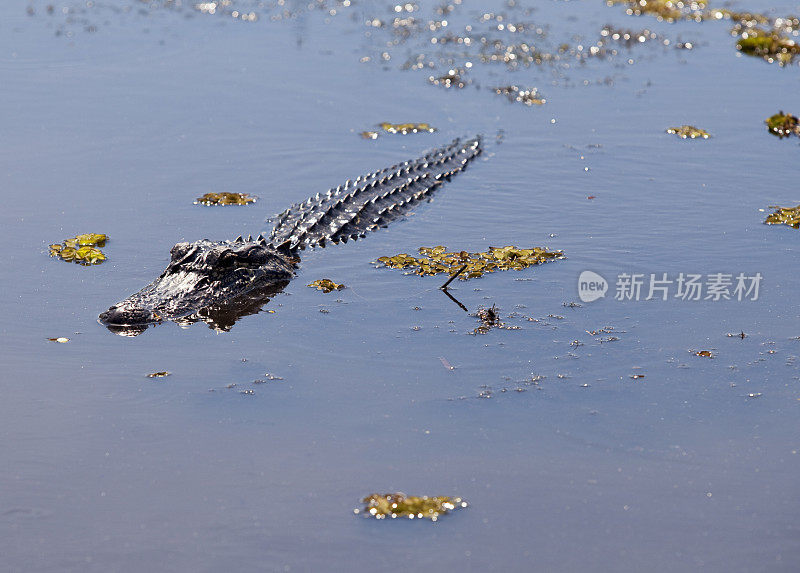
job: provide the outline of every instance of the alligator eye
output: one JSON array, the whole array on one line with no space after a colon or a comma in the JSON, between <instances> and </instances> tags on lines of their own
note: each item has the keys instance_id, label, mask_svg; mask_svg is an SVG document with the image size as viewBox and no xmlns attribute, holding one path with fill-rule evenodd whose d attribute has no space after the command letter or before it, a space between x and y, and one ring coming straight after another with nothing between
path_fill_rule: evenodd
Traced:
<instances>
[{"instance_id":1,"label":"alligator eye","mask_svg":"<svg viewBox=\"0 0 800 573\"><path fill-rule=\"evenodd\" d=\"M246 251L239 254L248 264L257 265L261 265L267 260L268 256L268 252L264 247L255 246L250 248Z\"/></svg>"},{"instance_id":2,"label":"alligator eye","mask_svg":"<svg viewBox=\"0 0 800 573\"><path fill-rule=\"evenodd\" d=\"M233 265L236 261L238 257L233 251L226 250L219 256L218 261L218 265L222 267L229 267Z\"/></svg>"}]
</instances>

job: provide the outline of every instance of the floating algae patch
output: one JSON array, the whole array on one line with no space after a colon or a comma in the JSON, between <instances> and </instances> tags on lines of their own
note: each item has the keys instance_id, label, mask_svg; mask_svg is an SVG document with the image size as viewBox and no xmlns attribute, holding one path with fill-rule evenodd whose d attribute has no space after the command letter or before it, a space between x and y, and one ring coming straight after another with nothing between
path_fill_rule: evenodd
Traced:
<instances>
[{"instance_id":1,"label":"floating algae patch","mask_svg":"<svg viewBox=\"0 0 800 573\"><path fill-rule=\"evenodd\" d=\"M400 134L405 135L415 133L434 133L437 129L426 123L404 123L394 124L387 122L379 123L379 127L389 134Z\"/></svg>"},{"instance_id":2,"label":"floating algae patch","mask_svg":"<svg viewBox=\"0 0 800 573\"><path fill-rule=\"evenodd\" d=\"M383 122L377 125L382 131L391 134L397 134L404 135L422 133L433 133L437 131L436 128L427 123L397 123ZM377 139L381 135L379 131L366 130L360 133L361 137L365 139Z\"/></svg>"},{"instance_id":3,"label":"floating algae patch","mask_svg":"<svg viewBox=\"0 0 800 573\"><path fill-rule=\"evenodd\" d=\"M499 309L493 304L490 308L480 308L474 316L476 316L480 322L479 326L470 333L474 335L486 334L493 328L512 330L519 330L519 326L507 326L501 320Z\"/></svg>"},{"instance_id":4,"label":"floating algae patch","mask_svg":"<svg viewBox=\"0 0 800 573\"><path fill-rule=\"evenodd\" d=\"M467 86L467 81L463 79L460 70L449 70L447 74L438 77L434 76L429 76L429 82L434 85L449 88L457 88L461 89Z\"/></svg>"},{"instance_id":5,"label":"floating algae patch","mask_svg":"<svg viewBox=\"0 0 800 573\"><path fill-rule=\"evenodd\" d=\"M155 372L147 374L148 379L149 378L163 378L171 375L171 372L167 371L158 371L160 372Z\"/></svg>"},{"instance_id":6,"label":"floating algae patch","mask_svg":"<svg viewBox=\"0 0 800 573\"><path fill-rule=\"evenodd\" d=\"M784 224L792 227L796 229L800 227L800 205L797 206L784 208L776 206L769 207L777 210L766 217L765 224L769 225Z\"/></svg>"},{"instance_id":7,"label":"floating algae patch","mask_svg":"<svg viewBox=\"0 0 800 573\"><path fill-rule=\"evenodd\" d=\"M607 0L607 6L622 5L626 6L626 13L629 15L650 15L656 17L659 21L674 22L680 20L698 20L703 19L703 11L708 4L702 0Z\"/></svg>"},{"instance_id":8,"label":"floating algae patch","mask_svg":"<svg viewBox=\"0 0 800 573\"><path fill-rule=\"evenodd\" d=\"M797 117L790 114L784 114L782 110L778 113L773 115L765 120L769 132L774 135L780 138L789 137L793 135L800 137L800 122Z\"/></svg>"},{"instance_id":9,"label":"floating algae patch","mask_svg":"<svg viewBox=\"0 0 800 573\"><path fill-rule=\"evenodd\" d=\"M309 287L316 288L321 291L325 293L329 293L335 290L341 290L347 287L342 284L338 284L333 281L329 279L319 279L307 285Z\"/></svg>"},{"instance_id":10,"label":"floating algae patch","mask_svg":"<svg viewBox=\"0 0 800 573\"><path fill-rule=\"evenodd\" d=\"M707 139L711 136L707 131L690 125L684 125L679 127L671 127L666 130L666 133L670 134L674 134L683 139L696 139L698 138Z\"/></svg>"},{"instance_id":11,"label":"floating algae patch","mask_svg":"<svg viewBox=\"0 0 800 573\"><path fill-rule=\"evenodd\" d=\"M768 30L761 28L749 28L741 33L736 45L738 50L747 56L759 57L770 63L777 62L780 66L791 64L800 53L800 45L790 38L778 28Z\"/></svg>"},{"instance_id":12,"label":"floating algae patch","mask_svg":"<svg viewBox=\"0 0 800 573\"><path fill-rule=\"evenodd\" d=\"M53 244L49 245L49 252L50 256L59 258L68 262L74 262L86 266L99 264L108 259L99 247L104 247L108 239L107 234L87 233L65 240L60 244Z\"/></svg>"},{"instance_id":13,"label":"floating algae patch","mask_svg":"<svg viewBox=\"0 0 800 573\"><path fill-rule=\"evenodd\" d=\"M258 197L242 193L224 192L218 193L207 193L196 199L195 204L200 204L209 206L214 205L245 205L253 203L257 200Z\"/></svg>"},{"instance_id":14,"label":"floating algae patch","mask_svg":"<svg viewBox=\"0 0 800 573\"><path fill-rule=\"evenodd\" d=\"M546 103L546 99L542 97L538 94L537 88L520 88L515 85L508 85L510 86L499 87L494 89L495 93L506 96L509 101L521 103L528 106L535 105L541 105Z\"/></svg>"},{"instance_id":15,"label":"floating algae patch","mask_svg":"<svg viewBox=\"0 0 800 573\"><path fill-rule=\"evenodd\" d=\"M700 21L731 21L735 23L730 33L737 38L736 48L743 54L761 58L770 63L777 63L782 66L791 64L800 53L800 45L790 36L796 36L800 25L800 18L793 16L771 18L768 14L734 11L727 9L711 9L705 0L607 0L607 5L624 5L628 15L651 15L661 21L674 22L682 20Z\"/></svg>"},{"instance_id":16,"label":"floating algae patch","mask_svg":"<svg viewBox=\"0 0 800 573\"><path fill-rule=\"evenodd\" d=\"M492 247L486 252L447 252L445 245L433 247L422 247L418 250L422 257L414 257L404 253L389 257L379 257L377 261L387 267L410 270L409 274L416 274L422 276L430 276L440 274L451 274L466 265L466 269L458 275L460 280L480 277L484 274L504 270L520 270L556 259L564 258L563 251L551 251L538 247L523 249L514 246Z\"/></svg>"},{"instance_id":17,"label":"floating algae patch","mask_svg":"<svg viewBox=\"0 0 800 573\"><path fill-rule=\"evenodd\" d=\"M423 496L408 496L399 492L384 494L372 494L362 499L363 508L354 510L354 514L362 514L366 517L378 519L394 518L423 519L438 520L440 516L445 515L455 510L468 507L468 503L459 497L437 496L433 497Z\"/></svg>"}]
</instances>

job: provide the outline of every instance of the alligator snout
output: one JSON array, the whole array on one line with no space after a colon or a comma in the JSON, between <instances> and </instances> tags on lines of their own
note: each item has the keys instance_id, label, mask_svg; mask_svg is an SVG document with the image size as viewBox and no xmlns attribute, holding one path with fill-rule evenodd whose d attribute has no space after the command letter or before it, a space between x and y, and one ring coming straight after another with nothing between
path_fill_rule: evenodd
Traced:
<instances>
[{"instance_id":1,"label":"alligator snout","mask_svg":"<svg viewBox=\"0 0 800 573\"><path fill-rule=\"evenodd\" d=\"M115 305L99 315L99 320L106 325L117 325L121 326L136 325L142 325L161 321L161 316L152 311L127 307L123 305Z\"/></svg>"}]
</instances>

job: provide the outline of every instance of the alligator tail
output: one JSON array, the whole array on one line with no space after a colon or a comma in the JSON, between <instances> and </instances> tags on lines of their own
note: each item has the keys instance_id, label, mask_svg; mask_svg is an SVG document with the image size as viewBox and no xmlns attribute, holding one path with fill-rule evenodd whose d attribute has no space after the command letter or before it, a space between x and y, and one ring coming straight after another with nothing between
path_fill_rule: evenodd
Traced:
<instances>
[{"instance_id":1,"label":"alligator tail","mask_svg":"<svg viewBox=\"0 0 800 573\"><path fill-rule=\"evenodd\" d=\"M417 159L408 161L362 176L291 207L276 217L275 225L268 239L272 246L283 251L293 252L311 246L325 246L326 241L337 243L364 236L367 232L387 225L392 221L407 214L415 203L427 197L444 182L464 169L467 164L481 153L481 137L477 136L468 140L457 139L445 147L438 148Z\"/></svg>"}]
</instances>

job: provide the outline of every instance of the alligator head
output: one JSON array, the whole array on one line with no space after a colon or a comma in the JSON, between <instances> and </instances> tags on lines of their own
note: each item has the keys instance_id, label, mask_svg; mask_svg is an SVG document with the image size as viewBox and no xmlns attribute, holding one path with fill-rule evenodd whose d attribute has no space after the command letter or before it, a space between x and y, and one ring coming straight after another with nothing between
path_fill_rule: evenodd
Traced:
<instances>
[{"instance_id":1,"label":"alligator head","mask_svg":"<svg viewBox=\"0 0 800 573\"><path fill-rule=\"evenodd\" d=\"M179 243L172 248L170 263L160 276L144 288L100 314L99 319L111 330L120 334L137 335L148 325L166 320L185 322L204 320L214 327L217 322L224 331L240 316L256 312L273 295L281 290L293 276L297 260L267 244L263 237L245 240L240 237L234 241L214 242L207 240Z\"/></svg>"}]
</instances>

